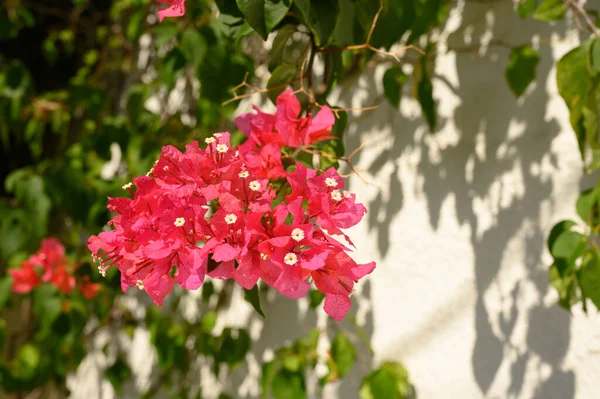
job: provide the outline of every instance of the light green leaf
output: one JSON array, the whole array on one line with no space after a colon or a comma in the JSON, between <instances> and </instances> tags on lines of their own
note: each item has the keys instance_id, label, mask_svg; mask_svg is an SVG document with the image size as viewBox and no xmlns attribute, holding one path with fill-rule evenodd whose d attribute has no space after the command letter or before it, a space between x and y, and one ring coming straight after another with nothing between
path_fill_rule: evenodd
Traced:
<instances>
[{"instance_id":1,"label":"light green leaf","mask_svg":"<svg viewBox=\"0 0 600 399\"><path fill-rule=\"evenodd\" d=\"M345 335L337 333L332 343L330 353L331 351L331 356L337 367L339 377L342 378L352 369L356 359L356 351L354 346L350 340Z\"/></svg>"},{"instance_id":2,"label":"light green leaf","mask_svg":"<svg viewBox=\"0 0 600 399\"><path fill-rule=\"evenodd\" d=\"M535 11L533 14L533 18L544 21L556 21L562 19L565 15L568 8L568 2L564 0L544 0Z\"/></svg>"},{"instance_id":3,"label":"light green leaf","mask_svg":"<svg viewBox=\"0 0 600 399\"><path fill-rule=\"evenodd\" d=\"M189 28L184 31L182 35L180 48L183 54L188 61L194 68L198 68L202 62L207 52L208 47L206 41L203 36L194 29Z\"/></svg>"},{"instance_id":4,"label":"light green leaf","mask_svg":"<svg viewBox=\"0 0 600 399\"><path fill-rule=\"evenodd\" d=\"M593 253L593 254L582 267L578 274L579 284L584 296L590 298L596 307L600 310L600 264L597 253Z\"/></svg>"},{"instance_id":5,"label":"light green leaf","mask_svg":"<svg viewBox=\"0 0 600 399\"><path fill-rule=\"evenodd\" d=\"M564 260L570 265L580 256L583 254L587 244L587 237L575 231L566 231L557 237L551 249L551 253L554 258Z\"/></svg>"},{"instance_id":6,"label":"light green leaf","mask_svg":"<svg viewBox=\"0 0 600 399\"><path fill-rule=\"evenodd\" d=\"M590 66L592 73L596 74L600 73L600 39L596 39L591 43L590 54Z\"/></svg>"},{"instance_id":7,"label":"light green leaf","mask_svg":"<svg viewBox=\"0 0 600 399\"><path fill-rule=\"evenodd\" d=\"M532 15L532 14L535 10L537 6L537 0L518 0L517 5L517 13L521 19L524 19Z\"/></svg>"},{"instance_id":8,"label":"light green leaf","mask_svg":"<svg viewBox=\"0 0 600 399\"><path fill-rule=\"evenodd\" d=\"M523 95L530 84L536 77L536 68L540 58L539 53L529 45L520 45L522 46L515 47L511 50L509 63L505 72L506 78L510 88L517 98Z\"/></svg>"},{"instance_id":9,"label":"light green leaf","mask_svg":"<svg viewBox=\"0 0 600 399\"><path fill-rule=\"evenodd\" d=\"M576 205L577 212L581 219L589 223L589 217L593 210L597 206L600 195L600 191L598 188L594 188L582 192L577 200Z\"/></svg>"},{"instance_id":10,"label":"light green leaf","mask_svg":"<svg viewBox=\"0 0 600 399\"><path fill-rule=\"evenodd\" d=\"M385 362L380 367L369 374L364 378L359 393L360 399L408 399L415 393L410 383L408 373L404 367L400 364L395 362Z\"/></svg>"},{"instance_id":11,"label":"light green leaf","mask_svg":"<svg viewBox=\"0 0 600 399\"><path fill-rule=\"evenodd\" d=\"M285 88L289 85L296 75L298 71L297 66L288 64L282 64L274 70L272 74L267 83L267 88L272 89L268 92L268 96L274 104L278 95L285 90Z\"/></svg>"}]
</instances>

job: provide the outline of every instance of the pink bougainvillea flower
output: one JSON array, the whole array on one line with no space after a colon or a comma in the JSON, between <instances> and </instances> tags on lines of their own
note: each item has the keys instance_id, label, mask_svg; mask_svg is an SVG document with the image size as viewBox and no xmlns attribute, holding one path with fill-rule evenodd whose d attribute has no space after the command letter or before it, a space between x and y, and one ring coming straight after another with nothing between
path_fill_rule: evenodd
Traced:
<instances>
[{"instance_id":1,"label":"pink bougainvillea flower","mask_svg":"<svg viewBox=\"0 0 600 399\"><path fill-rule=\"evenodd\" d=\"M185 7L185 0L156 0L160 3L169 5L165 8L161 8L158 12L159 21L161 22L166 17L179 17L184 15L186 10Z\"/></svg>"},{"instance_id":2,"label":"pink bougainvillea flower","mask_svg":"<svg viewBox=\"0 0 600 399\"><path fill-rule=\"evenodd\" d=\"M19 268L11 269L10 268L9 272L12 277L12 291L16 293L24 294L31 292L33 288L37 286L42 282L38 273L35 269L35 265L31 261L26 261L21 264Z\"/></svg>"}]
</instances>

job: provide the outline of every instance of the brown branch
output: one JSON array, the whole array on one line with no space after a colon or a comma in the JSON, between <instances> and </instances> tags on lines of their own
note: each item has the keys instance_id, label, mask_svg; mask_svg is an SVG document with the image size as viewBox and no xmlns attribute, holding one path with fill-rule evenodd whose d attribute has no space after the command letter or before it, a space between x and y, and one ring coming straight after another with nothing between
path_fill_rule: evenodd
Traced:
<instances>
[{"instance_id":1,"label":"brown branch","mask_svg":"<svg viewBox=\"0 0 600 399\"><path fill-rule=\"evenodd\" d=\"M566 0L569 7L573 9L574 12L583 18L590 31L596 36L600 39L600 29L594 24L589 15L583 7L575 0Z\"/></svg>"}]
</instances>

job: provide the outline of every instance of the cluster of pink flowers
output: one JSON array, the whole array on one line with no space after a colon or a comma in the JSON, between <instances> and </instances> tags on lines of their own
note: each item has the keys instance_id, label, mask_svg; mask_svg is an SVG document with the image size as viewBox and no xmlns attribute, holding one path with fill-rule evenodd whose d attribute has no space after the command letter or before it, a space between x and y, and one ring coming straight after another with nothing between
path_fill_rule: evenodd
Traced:
<instances>
[{"instance_id":1,"label":"cluster of pink flowers","mask_svg":"<svg viewBox=\"0 0 600 399\"><path fill-rule=\"evenodd\" d=\"M157 0L159 3L168 5L167 7L161 8L158 12L159 21L161 22L166 17L179 17L184 15L186 10L185 7L185 0Z\"/></svg>"},{"instance_id":2,"label":"cluster of pink flowers","mask_svg":"<svg viewBox=\"0 0 600 399\"><path fill-rule=\"evenodd\" d=\"M308 292L311 279L317 288L325 294L325 312L340 321L350 309L354 283L374 269L376 263L358 264L346 253L351 250L330 235L342 235L353 245L341 230L357 224L366 212L365 206L355 202L355 194L343 190L344 182L333 168L321 174L298 163L290 174L284 168L281 157L283 147L300 148L329 137L334 119L330 109L324 106L313 119L309 116L298 119L300 104L289 89L278 97L275 115L258 111L238 117L237 124L248 136L248 140L236 149L231 147L229 133L217 133L206 139L206 149L199 148L197 141L187 144L184 154L172 146L164 147L161 156L147 176L138 177L124 187L134 198L109 198L109 209L118 214L110 222L115 229L89 238L88 245L103 274L112 266L119 267L123 291L133 285L146 291L159 306L176 283L185 289L197 290L207 276L218 279L233 279L246 289L251 289L259 278L289 298L300 298ZM276 195L275 186L285 199L274 206ZM295 166L290 158L290 170Z\"/></svg>"},{"instance_id":3,"label":"cluster of pink flowers","mask_svg":"<svg viewBox=\"0 0 600 399\"><path fill-rule=\"evenodd\" d=\"M77 281L73 273L77 269L77 265L71 262L65 255L65 250L62 244L56 238L47 238L42 241L40 250L21 263L19 268L12 269L8 270L12 277L12 291L18 293L25 294L30 292L36 287L45 282L56 286L58 290L66 294L72 293L76 287L86 299L93 299L97 294L100 288L100 284L90 282L89 279L84 277L81 281Z\"/></svg>"}]
</instances>

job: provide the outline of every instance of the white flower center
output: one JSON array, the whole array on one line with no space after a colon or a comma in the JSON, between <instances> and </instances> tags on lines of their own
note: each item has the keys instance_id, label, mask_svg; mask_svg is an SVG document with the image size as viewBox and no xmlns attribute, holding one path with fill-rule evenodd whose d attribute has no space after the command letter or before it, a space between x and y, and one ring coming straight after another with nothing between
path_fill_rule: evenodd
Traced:
<instances>
[{"instance_id":1,"label":"white flower center","mask_svg":"<svg viewBox=\"0 0 600 399\"><path fill-rule=\"evenodd\" d=\"M176 219L174 222L174 225L177 227L182 227L185 223L185 218L181 217L177 218Z\"/></svg>"},{"instance_id":2,"label":"white flower center","mask_svg":"<svg viewBox=\"0 0 600 399\"><path fill-rule=\"evenodd\" d=\"M217 152L222 153L226 153L228 150L229 149L227 145L225 144L217 144L216 148Z\"/></svg>"},{"instance_id":3,"label":"white flower center","mask_svg":"<svg viewBox=\"0 0 600 399\"><path fill-rule=\"evenodd\" d=\"M249 176L249 172L247 171L243 171L238 174L238 176L241 178L247 178Z\"/></svg>"},{"instance_id":4,"label":"white flower center","mask_svg":"<svg viewBox=\"0 0 600 399\"><path fill-rule=\"evenodd\" d=\"M214 133L213 136L217 138L219 138L223 135L220 133Z\"/></svg>"},{"instance_id":5,"label":"white flower center","mask_svg":"<svg viewBox=\"0 0 600 399\"><path fill-rule=\"evenodd\" d=\"M292 239L298 242L300 242L305 237L304 232L303 230L299 228L296 228L292 230L291 235Z\"/></svg>"},{"instance_id":6,"label":"white flower center","mask_svg":"<svg viewBox=\"0 0 600 399\"><path fill-rule=\"evenodd\" d=\"M337 182L334 178L329 177L325 179L325 184L329 187L337 187L338 183Z\"/></svg>"},{"instance_id":7,"label":"white flower center","mask_svg":"<svg viewBox=\"0 0 600 399\"><path fill-rule=\"evenodd\" d=\"M237 220L237 216L234 214L228 214L225 216L225 220L227 224L234 224Z\"/></svg>"},{"instance_id":8,"label":"white flower center","mask_svg":"<svg viewBox=\"0 0 600 399\"><path fill-rule=\"evenodd\" d=\"M341 201L342 199L342 195L339 190L335 190L331 192L331 198L336 201Z\"/></svg>"},{"instance_id":9,"label":"white flower center","mask_svg":"<svg viewBox=\"0 0 600 399\"><path fill-rule=\"evenodd\" d=\"M207 138L204 140L206 144L210 144L214 142L215 140L215 138L214 137L210 137L208 138Z\"/></svg>"},{"instance_id":10,"label":"white flower center","mask_svg":"<svg viewBox=\"0 0 600 399\"><path fill-rule=\"evenodd\" d=\"M261 252L260 257L262 260L267 260L269 256L267 254L262 253Z\"/></svg>"},{"instance_id":11,"label":"white flower center","mask_svg":"<svg viewBox=\"0 0 600 399\"><path fill-rule=\"evenodd\" d=\"M285 263L288 265L292 266L296 264L298 260L297 259L297 255L294 253L289 253L285 255L284 259L284 263Z\"/></svg>"},{"instance_id":12,"label":"white flower center","mask_svg":"<svg viewBox=\"0 0 600 399\"><path fill-rule=\"evenodd\" d=\"M130 182L122 186L122 189L125 190L126 190L132 187L133 184Z\"/></svg>"},{"instance_id":13,"label":"white flower center","mask_svg":"<svg viewBox=\"0 0 600 399\"><path fill-rule=\"evenodd\" d=\"M141 290L145 289L144 288L144 285L142 280L137 280L136 283L137 288Z\"/></svg>"},{"instance_id":14,"label":"white flower center","mask_svg":"<svg viewBox=\"0 0 600 399\"><path fill-rule=\"evenodd\" d=\"M351 198L351 193L349 191L345 190L343 192L343 196L346 198Z\"/></svg>"},{"instance_id":15,"label":"white flower center","mask_svg":"<svg viewBox=\"0 0 600 399\"><path fill-rule=\"evenodd\" d=\"M261 184L257 181L255 180L249 183L249 188L253 191L257 191L261 189Z\"/></svg>"}]
</instances>

